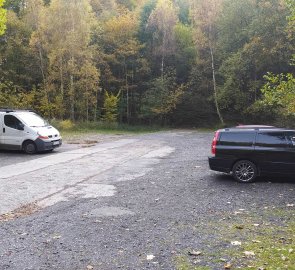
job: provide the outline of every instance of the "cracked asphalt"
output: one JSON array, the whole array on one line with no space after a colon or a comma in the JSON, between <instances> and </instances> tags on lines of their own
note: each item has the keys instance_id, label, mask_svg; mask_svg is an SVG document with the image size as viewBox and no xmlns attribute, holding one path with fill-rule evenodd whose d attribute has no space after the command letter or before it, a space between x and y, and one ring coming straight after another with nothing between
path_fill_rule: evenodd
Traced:
<instances>
[{"instance_id":1,"label":"cracked asphalt","mask_svg":"<svg viewBox=\"0 0 295 270\"><path fill-rule=\"evenodd\" d=\"M18 153L0 152L0 270L53 270L57 269L70 270L99 269L103 270L124 269L177 269L177 258L192 250L200 250L204 253L227 248L229 243L219 241L216 237L216 233L206 229L206 224L217 224L227 216L241 209L259 215L265 208L282 207L294 203L294 179L264 178L253 184L238 184L229 176L209 171L207 159L213 134L194 131L172 131L122 138L85 148L71 147L46 155L28 156ZM219 261L200 258L199 265L211 269L223 269Z\"/></svg>"}]
</instances>

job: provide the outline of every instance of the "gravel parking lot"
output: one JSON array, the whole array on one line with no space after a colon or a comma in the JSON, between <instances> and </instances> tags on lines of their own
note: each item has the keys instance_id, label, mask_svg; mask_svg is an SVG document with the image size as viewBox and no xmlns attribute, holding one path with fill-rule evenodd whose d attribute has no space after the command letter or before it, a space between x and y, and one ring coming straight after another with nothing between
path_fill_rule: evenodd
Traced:
<instances>
[{"instance_id":1,"label":"gravel parking lot","mask_svg":"<svg viewBox=\"0 0 295 270\"><path fill-rule=\"evenodd\" d=\"M231 177L210 171L207 162L213 134L193 131L173 131L144 135L118 138L83 148L76 145L68 146L53 153L34 156L27 156L20 153L0 152L0 195L2 202L0 209L0 269L27 270L61 269L66 270L100 269L105 270L126 269L224 269L225 262L229 260L229 254L223 254L224 250L231 249L231 240L224 233L229 230L233 220L240 223L251 217L251 222L261 224L274 221L280 223L287 219L294 219L294 215L286 211L279 215L272 209L289 210L294 205L295 183L292 179L264 178L253 184L241 184L234 182Z\"/></svg>"}]
</instances>

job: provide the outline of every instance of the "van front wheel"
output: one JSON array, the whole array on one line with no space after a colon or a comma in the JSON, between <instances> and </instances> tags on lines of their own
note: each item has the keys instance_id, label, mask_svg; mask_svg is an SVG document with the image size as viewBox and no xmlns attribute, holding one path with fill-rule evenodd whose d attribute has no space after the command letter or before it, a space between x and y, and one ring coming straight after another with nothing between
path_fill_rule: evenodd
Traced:
<instances>
[{"instance_id":1,"label":"van front wheel","mask_svg":"<svg viewBox=\"0 0 295 270\"><path fill-rule=\"evenodd\" d=\"M249 183L254 182L254 181L257 176L257 169L256 165L252 162L247 160L241 160L234 164L232 172L233 172L233 175L236 181L244 183Z\"/></svg>"},{"instance_id":2,"label":"van front wheel","mask_svg":"<svg viewBox=\"0 0 295 270\"><path fill-rule=\"evenodd\" d=\"M34 142L30 141L28 141L24 143L23 148L24 152L28 154L35 154L37 152L37 148Z\"/></svg>"}]
</instances>

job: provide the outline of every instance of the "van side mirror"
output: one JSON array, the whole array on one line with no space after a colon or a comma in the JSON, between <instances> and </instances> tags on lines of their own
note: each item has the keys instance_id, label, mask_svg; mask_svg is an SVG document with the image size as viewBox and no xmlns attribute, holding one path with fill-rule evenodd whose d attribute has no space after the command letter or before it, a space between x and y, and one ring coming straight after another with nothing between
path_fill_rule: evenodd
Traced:
<instances>
[{"instance_id":1,"label":"van side mirror","mask_svg":"<svg viewBox=\"0 0 295 270\"><path fill-rule=\"evenodd\" d=\"M24 129L24 124L20 123L17 124L17 129L21 131L25 130Z\"/></svg>"}]
</instances>

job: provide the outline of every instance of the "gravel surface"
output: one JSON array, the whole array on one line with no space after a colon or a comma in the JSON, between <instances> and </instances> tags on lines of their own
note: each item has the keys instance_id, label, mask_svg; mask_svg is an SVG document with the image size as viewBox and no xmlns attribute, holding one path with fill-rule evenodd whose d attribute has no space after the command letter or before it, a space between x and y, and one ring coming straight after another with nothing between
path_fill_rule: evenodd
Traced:
<instances>
[{"instance_id":1,"label":"gravel surface","mask_svg":"<svg viewBox=\"0 0 295 270\"><path fill-rule=\"evenodd\" d=\"M207 159L213 134L187 131L174 131L131 137L136 140L127 147L118 148L112 155L119 157L126 156L124 160L118 160L117 164L102 172L84 180L89 186L97 184L114 187L116 191L105 196L83 196L77 192L74 196L68 196L67 200L56 200L52 203L34 205L32 210L21 214L10 212L0 218L0 269L27 270L53 270L57 269L70 270L99 269L103 270L126 269L181 269L178 265L179 258L187 255L189 251L199 251L203 254L211 254L227 248L228 242L221 242L212 228L225 225L224 219L238 211L247 211L260 218L264 210L274 207L283 207L294 203L295 183L292 179L264 178L253 184L241 184L234 182L232 177L209 171ZM196 266L205 267L200 269L223 269L223 263L200 256L194 262ZM89 162L95 158L98 163L106 157L92 153ZM71 161L63 165L74 170L75 164ZM143 152L141 156L131 155L135 150ZM24 175L14 180L26 179ZM71 172L67 175L71 179ZM157 149L162 149L158 154Z\"/></svg>"},{"instance_id":2,"label":"gravel surface","mask_svg":"<svg viewBox=\"0 0 295 270\"><path fill-rule=\"evenodd\" d=\"M81 148L85 148L90 147L98 143L103 143L118 140L123 137L129 137L124 135L92 134L91 133L86 135L80 136L82 135L73 135L70 137L63 138L63 143L62 147L56 149L52 152L38 153L35 155L28 155L21 151L12 151L0 150L0 168L9 165L28 161L29 160L33 160L48 156L66 152Z\"/></svg>"}]
</instances>

